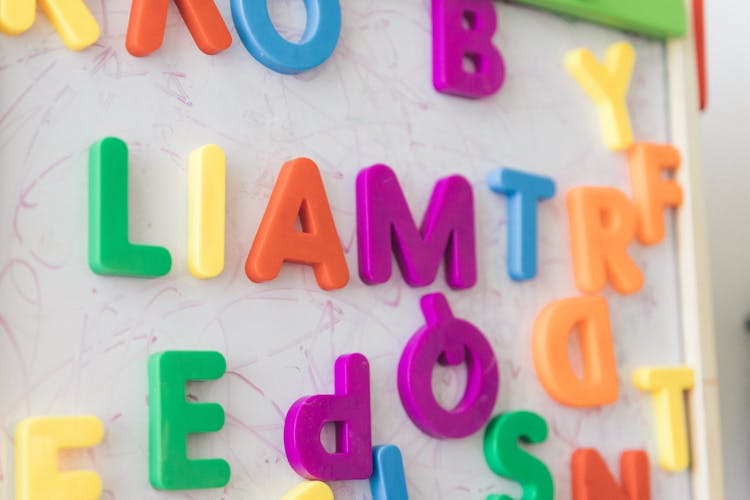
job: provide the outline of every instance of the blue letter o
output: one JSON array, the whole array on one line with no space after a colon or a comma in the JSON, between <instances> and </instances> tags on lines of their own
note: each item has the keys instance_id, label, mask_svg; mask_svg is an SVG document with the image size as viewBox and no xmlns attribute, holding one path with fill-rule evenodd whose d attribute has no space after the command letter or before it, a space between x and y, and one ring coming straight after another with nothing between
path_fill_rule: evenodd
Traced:
<instances>
[{"instance_id":1,"label":"blue letter o","mask_svg":"<svg viewBox=\"0 0 750 500\"><path fill-rule=\"evenodd\" d=\"M341 12L338 0L305 0L307 19L305 31L299 43L289 42L278 33L271 21L267 6L267 0L231 0L232 15L236 29L246 49L260 62L267 67L279 73L292 74L308 70L322 64L332 53L337 43L341 28Z\"/></svg>"}]
</instances>

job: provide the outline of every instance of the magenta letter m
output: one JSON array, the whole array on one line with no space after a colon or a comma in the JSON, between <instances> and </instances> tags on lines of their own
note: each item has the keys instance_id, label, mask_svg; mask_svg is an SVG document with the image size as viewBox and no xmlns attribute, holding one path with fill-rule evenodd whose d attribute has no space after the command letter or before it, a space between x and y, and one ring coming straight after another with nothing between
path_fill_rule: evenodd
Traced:
<instances>
[{"instance_id":1,"label":"magenta letter m","mask_svg":"<svg viewBox=\"0 0 750 500\"><path fill-rule=\"evenodd\" d=\"M356 183L357 207L357 228L360 278L367 284L379 284L390 280L392 269L391 251L398 263L405 282L414 287L430 285L435 279L440 265L441 257L445 257L447 282L451 288L458 289L471 288L477 281L476 263L473 195L471 185L463 176L455 175L441 179L436 184L421 226L418 230L394 172L387 165L375 165L360 171Z\"/></svg>"}]
</instances>

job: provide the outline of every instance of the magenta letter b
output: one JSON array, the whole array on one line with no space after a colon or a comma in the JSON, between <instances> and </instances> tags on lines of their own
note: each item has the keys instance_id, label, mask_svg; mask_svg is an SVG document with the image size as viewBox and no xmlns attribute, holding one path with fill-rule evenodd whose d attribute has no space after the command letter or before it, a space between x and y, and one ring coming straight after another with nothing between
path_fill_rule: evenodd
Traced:
<instances>
[{"instance_id":1,"label":"magenta letter b","mask_svg":"<svg viewBox=\"0 0 750 500\"><path fill-rule=\"evenodd\" d=\"M499 51L491 42L497 26L495 7L492 0L432 0L433 48L433 82L435 89L440 92L470 98L479 98L494 94L501 88L505 75L504 61Z\"/></svg>"}]
</instances>

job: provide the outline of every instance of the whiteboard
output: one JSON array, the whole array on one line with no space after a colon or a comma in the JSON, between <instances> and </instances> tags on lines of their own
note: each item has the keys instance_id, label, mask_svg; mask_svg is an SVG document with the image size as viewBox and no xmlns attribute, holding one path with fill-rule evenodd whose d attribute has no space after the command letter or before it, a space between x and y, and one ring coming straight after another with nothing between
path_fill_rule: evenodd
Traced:
<instances>
[{"instance_id":1,"label":"whiteboard","mask_svg":"<svg viewBox=\"0 0 750 500\"><path fill-rule=\"evenodd\" d=\"M74 468L93 467L102 476L106 498L275 499L301 481L286 462L283 444L284 412L302 395L333 392L333 362L341 353L362 352L371 362L373 444L397 444L402 450L411 498L472 500L492 493L521 494L518 485L494 475L484 463L481 432L462 440L436 440L418 431L400 404L396 381L398 359L407 340L424 323L418 300L426 292L445 292L455 314L475 324L489 339L501 366L500 390L495 412L530 409L548 419L550 438L531 449L553 472L558 499L571 498L569 455L578 447L596 447L616 474L621 451L644 447L652 460L652 498L691 498L690 472L670 474L657 469L652 400L629 382L633 369L643 365L676 365L684 362L674 221L670 219L664 243L654 247L631 246L631 253L645 275L644 289L633 297L607 291L622 395L616 404L592 411L561 407L546 394L535 374L531 354L531 328L540 309L556 299L580 295L574 286L564 196L571 187L586 185L614 186L630 193L625 157L604 148L594 105L562 66L565 52L583 45L601 57L609 44L626 39L637 49L637 60L628 102L636 140L670 142L665 44L508 3L496 4L499 26L495 41L507 65L507 82L496 96L474 101L439 94L432 88L430 1L342 1L342 34L333 56L319 68L294 76L276 74L259 64L244 49L231 25L228 1L218 5L236 40L227 52L208 57L197 50L175 8L171 7L164 47L147 58L133 58L124 49L129 3L88 3L103 29L99 43L80 54L66 50L45 18L21 37L3 37L0 46L0 232L0 381L0 418L0 494L10 499L13 489L13 429L22 418L39 415L95 414L106 424L105 441L89 451L69 453ZM420 219L437 179L458 172L474 186L479 275L476 287L458 293L447 288L441 273L430 287L410 289L396 271L388 284L366 287L357 276L354 181L359 169L381 162L394 168L416 218ZM226 458L232 467L232 480L224 490L163 493L148 485L147 359L151 353L175 349L220 351L227 358L228 372L221 380L188 385L191 395L223 405L228 419L222 432L190 438L192 456ZM275 281L256 285L245 278L244 263L281 164L300 155L312 158L320 167L352 278L343 291L320 291L310 268L289 263ZM167 277L151 280L97 276L87 266L87 166L89 145L109 135L122 138L130 149L130 240L167 247L174 259ZM195 280L187 271L187 159L192 150L209 143L221 145L227 156L227 227L225 272L213 280ZM504 166L549 176L557 182L557 197L540 205L539 274L523 284L509 280L506 268L506 199L490 192L484 180L491 170ZM292 38L305 22L301 1L271 2L273 20ZM461 369L439 369L435 389L446 402L455 401L464 388ZM337 499L370 498L366 480L331 484Z\"/></svg>"}]
</instances>

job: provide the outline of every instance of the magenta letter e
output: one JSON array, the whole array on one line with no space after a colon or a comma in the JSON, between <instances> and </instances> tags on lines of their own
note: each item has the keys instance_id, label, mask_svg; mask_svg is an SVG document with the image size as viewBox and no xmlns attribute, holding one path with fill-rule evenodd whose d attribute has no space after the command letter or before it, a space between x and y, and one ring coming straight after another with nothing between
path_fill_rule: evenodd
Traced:
<instances>
[{"instance_id":1,"label":"magenta letter e","mask_svg":"<svg viewBox=\"0 0 750 500\"><path fill-rule=\"evenodd\" d=\"M286 415L284 433L285 450L291 467L303 477L325 481L367 479L372 473L372 457L369 364L364 355L356 353L339 357L335 364L335 394L304 397L295 402ZM336 453L328 453L321 442L321 432L325 423L336 423Z\"/></svg>"},{"instance_id":2,"label":"magenta letter e","mask_svg":"<svg viewBox=\"0 0 750 500\"><path fill-rule=\"evenodd\" d=\"M427 324L414 334L403 351L398 370L398 386L402 404L415 425L428 435L438 438L463 438L481 429L490 417L497 397L499 386L499 375L496 358L488 341L476 327L466 321L454 317L445 297L439 293L422 296L421 305ZM467 370L467 386L461 400L453 410L446 410L436 400L432 391L432 380L433 366L439 362L444 365L458 365L465 361Z\"/></svg>"},{"instance_id":3,"label":"magenta letter e","mask_svg":"<svg viewBox=\"0 0 750 500\"><path fill-rule=\"evenodd\" d=\"M492 0L432 0L433 46L433 82L435 89L440 92L470 98L478 98L494 94L501 88L505 75L504 61L499 51L491 42L497 26L495 7ZM464 64L464 60L472 67L473 71L466 71Z\"/></svg>"}]
</instances>

